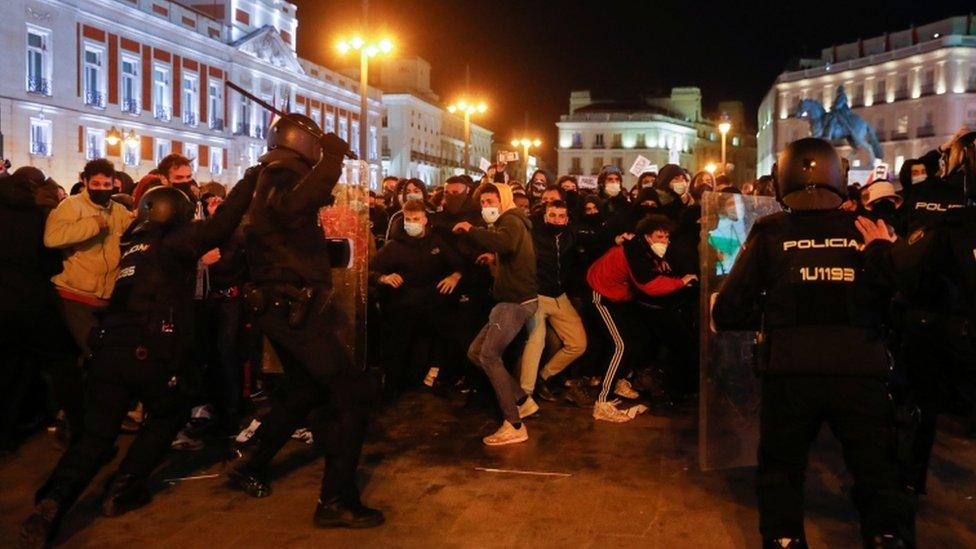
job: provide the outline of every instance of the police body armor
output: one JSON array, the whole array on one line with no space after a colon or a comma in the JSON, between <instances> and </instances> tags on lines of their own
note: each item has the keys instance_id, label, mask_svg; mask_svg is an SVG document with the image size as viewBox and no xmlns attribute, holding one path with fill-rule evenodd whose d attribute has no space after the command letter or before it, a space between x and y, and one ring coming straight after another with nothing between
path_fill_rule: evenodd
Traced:
<instances>
[{"instance_id":1,"label":"police body armor","mask_svg":"<svg viewBox=\"0 0 976 549\"><path fill-rule=\"evenodd\" d=\"M768 374L847 375L885 376L889 370L881 329L887 294L874 286L874 276L867 270L853 214L837 210L773 214L758 221L753 228L753 245L764 246L759 252L768 263L764 270L769 276L764 303L765 361Z\"/></svg>"}]
</instances>

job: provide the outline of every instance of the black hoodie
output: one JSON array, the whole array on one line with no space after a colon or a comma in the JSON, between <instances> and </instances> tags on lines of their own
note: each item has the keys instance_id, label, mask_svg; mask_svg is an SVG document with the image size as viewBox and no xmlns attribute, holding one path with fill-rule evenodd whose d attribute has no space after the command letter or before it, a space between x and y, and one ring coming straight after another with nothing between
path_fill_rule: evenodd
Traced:
<instances>
[{"instance_id":1,"label":"black hoodie","mask_svg":"<svg viewBox=\"0 0 976 549\"><path fill-rule=\"evenodd\" d=\"M37 310L47 305L51 289L50 278L62 270L61 251L44 248L43 241L45 220L52 204L39 205L40 197L46 194L37 181L33 181L21 174L16 173L0 179L0 234L5 235L0 245L0 301L0 311L18 311Z\"/></svg>"},{"instance_id":2,"label":"black hoodie","mask_svg":"<svg viewBox=\"0 0 976 549\"><path fill-rule=\"evenodd\" d=\"M403 283L398 289L384 285L380 286L394 308L414 307L419 308L429 308L439 304L450 297L441 295L436 287L440 281L455 272L464 272L465 266L463 258L436 232L428 226L421 237L412 237L403 232L399 232L378 251L370 263L370 282L378 284L380 276L396 273L403 277Z\"/></svg>"}]
</instances>

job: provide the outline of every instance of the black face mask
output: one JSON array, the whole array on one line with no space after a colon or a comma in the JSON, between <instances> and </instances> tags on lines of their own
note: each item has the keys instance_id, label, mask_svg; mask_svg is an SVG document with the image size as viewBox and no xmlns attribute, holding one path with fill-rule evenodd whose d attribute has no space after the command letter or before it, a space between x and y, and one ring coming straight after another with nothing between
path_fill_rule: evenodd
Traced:
<instances>
[{"instance_id":1,"label":"black face mask","mask_svg":"<svg viewBox=\"0 0 976 549\"><path fill-rule=\"evenodd\" d=\"M584 214L582 217L582 222L588 225L597 225L601 223L602 217L600 213L593 213L591 214Z\"/></svg>"},{"instance_id":2,"label":"black face mask","mask_svg":"<svg viewBox=\"0 0 976 549\"><path fill-rule=\"evenodd\" d=\"M175 183L171 186L183 192L192 201L196 201L195 196L192 191L193 181L186 182L180 183Z\"/></svg>"},{"instance_id":3,"label":"black face mask","mask_svg":"<svg viewBox=\"0 0 976 549\"><path fill-rule=\"evenodd\" d=\"M112 196L115 192L115 189L99 190L88 189L88 195L92 202L102 207L108 206Z\"/></svg>"},{"instance_id":4,"label":"black face mask","mask_svg":"<svg viewBox=\"0 0 976 549\"><path fill-rule=\"evenodd\" d=\"M453 215L456 215L462 212L467 201L467 195L463 194L444 194L444 210Z\"/></svg>"},{"instance_id":5,"label":"black face mask","mask_svg":"<svg viewBox=\"0 0 976 549\"><path fill-rule=\"evenodd\" d=\"M874 204L872 210L873 214L879 219L889 221L895 217L897 209L894 203L889 200L881 200Z\"/></svg>"},{"instance_id":6,"label":"black face mask","mask_svg":"<svg viewBox=\"0 0 976 549\"><path fill-rule=\"evenodd\" d=\"M656 213L660 210L657 206L645 205L641 205L638 207L641 214L646 215Z\"/></svg>"},{"instance_id":7,"label":"black face mask","mask_svg":"<svg viewBox=\"0 0 976 549\"><path fill-rule=\"evenodd\" d=\"M553 224L545 221L544 225L546 231L550 234L555 235L561 233L566 229L567 225L561 225Z\"/></svg>"}]
</instances>

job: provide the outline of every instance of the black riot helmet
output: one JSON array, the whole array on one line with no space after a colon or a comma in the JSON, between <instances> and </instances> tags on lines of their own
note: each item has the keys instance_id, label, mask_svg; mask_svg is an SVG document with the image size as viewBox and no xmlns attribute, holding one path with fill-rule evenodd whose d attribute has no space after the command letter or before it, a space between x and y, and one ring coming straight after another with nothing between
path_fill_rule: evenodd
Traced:
<instances>
[{"instance_id":1,"label":"black riot helmet","mask_svg":"<svg viewBox=\"0 0 976 549\"><path fill-rule=\"evenodd\" d=\"M976 130L963 135L953 141L944 156L944 171L942 175L943 179L954 178L961 178L966 201L974 200L976 193Z\"/></svg>"},{"instance_id":2,"label":"black riot helmet","mask_svg":"<svg viewBox=\"0 0 976 549\"><path fill-rule=\"evenodd\" d=\"M268 130L267 145L269 152L261 158L263 162L274 160L277 155L275 151L283 149L297 154L306 162L313 165L319 162L322 154L322 148L320 141L323 133L315 121L304 115L296 113L288 113L275 121Z\"/></svg>"},{"instance_id":3,"label":"black riot helmet","mask_svg":"<svg viewBox=\"0 0 976 549\"><path fill-rule=\"evenodd\" d=\"M773 171L777 199L791 210L826 210L838 208L847 196L846 179L841 160L833 147L825 140L813 138L803 138L791 143L780 154Z\"/></svg>"},{"instance_id":4,"label":"black riot helmet","mask_svg":"<svg viewBox=\"0 0 976 549\"><path fill-rule=\"evenodd\" d=\"M195 211L194 205L188 196L180 190L170 186L159 186L149 190L140 199L138 209L138 220L147 221L168 227L178 226L190 222L193 218Z\"/></svg>"}]
</instances>

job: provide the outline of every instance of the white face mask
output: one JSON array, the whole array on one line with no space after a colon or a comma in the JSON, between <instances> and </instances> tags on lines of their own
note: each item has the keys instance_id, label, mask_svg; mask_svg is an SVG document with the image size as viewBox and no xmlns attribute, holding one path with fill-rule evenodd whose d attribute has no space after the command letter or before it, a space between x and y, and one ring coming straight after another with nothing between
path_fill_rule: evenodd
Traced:
<instances>
[{"instance_id":1,"label":"white face mask","mask_svg":"<svg viewBox=\"0 0 976 549\"><path fill-rule=\"evenodd\" d=\"M618 195L621 191L621 187L619 183L609 183L605 185L605 191L608 196L614 197Z\"/></svg>"},{"instance_id":2,"label":"white face mask","mask_svg":"<svg viewBox=\"0 0 976 549\"><path fill-rule=\"evenodd\" d=\"M915 175L911 176L911 182L914 186L914 184L918 184L926 180L927 179L927 175L923 174L919 174L921 175Z\"/></svg>"},{"instance_id":3,"label":"white face mask","mask_svg":"<svg viewBox=\"0 0 976 549\"><path fill-rule=\"evenodd\" d=\"M404 201L416 200L423 201L423 194L421 193L406 193L404 196Z\"/></svg>"},{"instance_id":4,"label":"white face mask","mask_svg":"<svg viewBox=\"0 0 976 549\"><path fill-rule=\"evenodd\" d=\"M675 182L677 183L672 183L671 188L672 186L673 191L679 195L679 196L683 196L688 191L689 184L685 182Z\"/></svg>"},{"instance_id":5,"label":"white face mask","mask_svg":"<svg viewBox=\"0 0 976 549\"><path fill-rule=\"evenodd\" d=\"M665 255L668 248L668 244L658 242L656 243L652 243L650 246L652 250L658 257L663 258Z\"/></svg>"},{"instance_id":6,"label":"white face mask","mask_svg":"<svg viewBox=\"0 0 976 549\"><path fill-rule=\"evenodd\" d=\"M495 223L500 216L500 211L498 207L482 207L482 216L485 221L490 224Z\"/></svg>"},{"instance_id":7,"label":"white face mask","mask_svg":"<svg viewBox=\"0 0 976 549\"><path fill-rule=\"evenodd\" d=\"M424 229L424 225L420 223L408 222L404 222L404 229L407 234L412 237L417 237L422 234Z\"/></svg>"}]
</instances>

